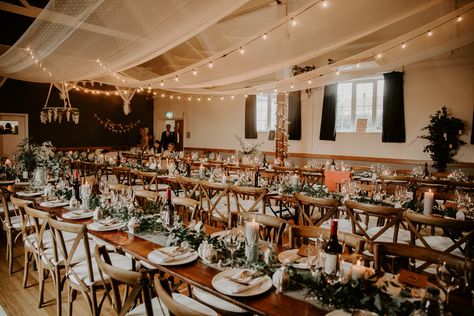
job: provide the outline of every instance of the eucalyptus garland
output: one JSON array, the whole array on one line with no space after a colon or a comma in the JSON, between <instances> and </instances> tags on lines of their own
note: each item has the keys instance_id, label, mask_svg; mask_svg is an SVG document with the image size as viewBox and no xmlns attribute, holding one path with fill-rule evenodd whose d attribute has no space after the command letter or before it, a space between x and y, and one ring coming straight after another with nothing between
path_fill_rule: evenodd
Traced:
<instances>
[{"instance_id":1,"label":"eucalyptus garland","mask_svg":"<svg viewBox=\"0 0 474 316\"><path fill-rule=\"evenodd\" d=\"M386 282L391 282L390 286L400 287L392 281L384 281L385 283L381 286L376 286L376 278L367 280L361 279L353 280L351 279L345 282L336 281L322 273L314 277L300 274L294 269L290 269L290 289L308 289L308 295L315 295L322 304L334 309L343 309L347 310L354 309L360 309L372 311L382 315L409 315L415 310L420 308L420 301L411 302L405 298L411 297L408 289L402 289L399 296L395 297L385 293L388 285Z\"/></svg>"},{"instance_id":2,"label":"eucalyptus garland","mask_svg":"<svg viewBox=\"0 0 474 316\"><path fill-rule=\"evenodd\" d=\"M325 185L313 185L306 184L302 186L301 185L293 186L289 185L285 185L283 192L286 194L294 194L298 192L303 193L309 196L317 198L329 198L336 199L341 201L343 197L339 192L329 192Z\"/></svg>"}]
</instances>

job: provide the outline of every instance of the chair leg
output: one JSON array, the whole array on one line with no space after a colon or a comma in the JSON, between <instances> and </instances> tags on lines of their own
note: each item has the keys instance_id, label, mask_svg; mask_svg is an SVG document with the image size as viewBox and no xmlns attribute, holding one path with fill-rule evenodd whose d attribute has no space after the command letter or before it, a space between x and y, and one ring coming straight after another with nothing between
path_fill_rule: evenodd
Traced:
<instances>
[{"instance_id":1,"label":"chair leg","mask_svg":"<svg viewBox=\"0 0 474 316\"><path fill-rule=\"evenodd\" d=\"M27 286L28 271L30 258L30 253L25 247L24 252L24 265L23 282L23 288L26 288Z\"/></svg>"},{"instance_id":2,"label":"chair leg","mask_svg":"<svg viewBox=\"0 0 474 316\"><path fill-rule=\"evenodd\" d=\"M12 233L11 231L7 231L6 236L7 234L7 255L8 267L9 275L13 274L12 273L13 267L13 238Z\"/></svg>"},{"instance_id":3,"label":"chair leg","mask_svg":"<svg viewBox=\"0 0 474 316\"><path fill-rule=\"evenodd\" d=\"M73 303L76 298L77 293L78 292L69 286L68 287L68 316L72 316L73 308Z\"/></svg>"},{"instance_id":4,"label":"chair leg","mask_svg":"<svg viewBox=\"0 0 474 316\"><path fill-rule=\"evenodd\" d=\"M61 316L62 314L62 307L61 290L62 286L61 285L61 280L60 271L57 267L54 272L53 278L54 284L56 288L56 292L57 308L57 316Z\"/></svg>"},{"instance_id":5,"label":"chair leg","mask_svg":"<svg viewBox=\"0 0 474 316\"><path fill-rule=\"evenodd\" d=\"M40 309L43 305L44 303L44 292L45 268L44 270L41 266L41 264L38 265L39 287L39 295L38 306Z\"/></svg>"}]
</instances>

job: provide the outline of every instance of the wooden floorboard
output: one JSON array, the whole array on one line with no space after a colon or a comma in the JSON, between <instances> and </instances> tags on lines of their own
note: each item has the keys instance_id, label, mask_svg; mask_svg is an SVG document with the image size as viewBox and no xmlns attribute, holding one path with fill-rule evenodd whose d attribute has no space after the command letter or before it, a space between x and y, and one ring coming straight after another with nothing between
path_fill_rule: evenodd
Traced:
<instances>
[{"instance_id":1,"label":"wooden floorboard","mask_svg":"<svg viewBox=\"0 0 474 316\"><path fill-rule=\"evenodd\" d=\"M23 271L23 247L21 241L18 241L15 247L14 257L13 271L12 275L8 275L8 266L5 255L6 243L5 235L2 231L0 238L0 304L8 316L31 316L56 315L56 304L54 290L51 278L46 281L45 290L45 306L41 308L37 308L39 291L38 282L38 275L36 271L30 271L28 281L28 285L25 290L22 285ZM83 297L79 295L74 303L73 316L90 315L88 306ZM63 315L67 315L67 293L63 291L62 299L63 301L62 307ZM106 302L101 315L115 315L108 302Z\"/></svg>"}]
</instances>

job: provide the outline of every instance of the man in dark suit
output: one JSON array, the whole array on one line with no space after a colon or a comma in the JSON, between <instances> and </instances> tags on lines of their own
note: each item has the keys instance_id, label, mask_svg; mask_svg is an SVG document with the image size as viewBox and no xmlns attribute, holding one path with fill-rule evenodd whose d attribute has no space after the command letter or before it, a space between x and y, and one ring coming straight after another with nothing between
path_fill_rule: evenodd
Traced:
<instances>
[{"instance_id":1,"label":"man in dark suit","mask_svg":"<svg viewBox=\"0 0 474 316\"><path fill-rule=\"evenodd\" d=\"M166 130L162 132L161 139L161 145L164 151L168 149L168 144L172 143L175 144L176 142L176 137L175 133L171 131L171 125L169 124L166 125Z\"/></svg>"}]
</instances>

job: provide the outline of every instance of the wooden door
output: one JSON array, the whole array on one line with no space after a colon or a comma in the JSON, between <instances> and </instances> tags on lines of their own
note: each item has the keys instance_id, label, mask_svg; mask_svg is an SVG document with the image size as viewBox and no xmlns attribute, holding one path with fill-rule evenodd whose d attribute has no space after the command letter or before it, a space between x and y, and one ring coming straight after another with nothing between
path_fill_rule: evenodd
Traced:
<instances>
[{"instance_id":1,"label":"wooden door","mask_svg":"<svg viewBox=\"0 0 474 316\"><path fill-rule=\"evenodd\" d=\"M178 151L182 151L184 147L184 120L180 119L182 120L175 120L174 130L176 135L176 150Z\"/></svg>"}]
</instances>

